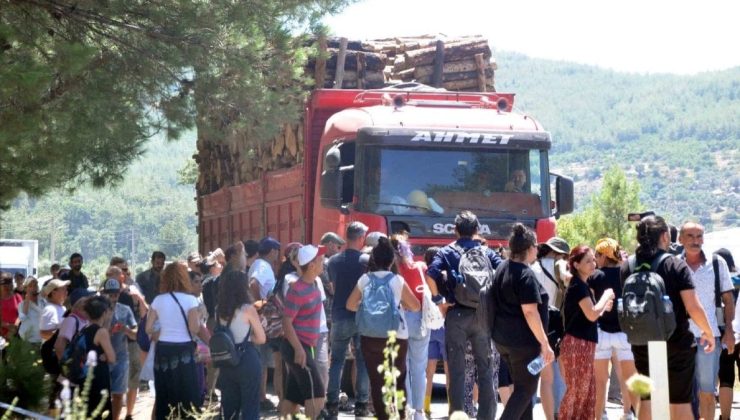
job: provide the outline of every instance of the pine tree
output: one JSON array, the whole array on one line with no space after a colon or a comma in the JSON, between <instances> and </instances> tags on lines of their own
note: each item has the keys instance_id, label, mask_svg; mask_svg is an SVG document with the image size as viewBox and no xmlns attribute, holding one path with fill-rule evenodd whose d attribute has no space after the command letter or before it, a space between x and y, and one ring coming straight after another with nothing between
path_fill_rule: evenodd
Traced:
<instances>
[{"instance_id":1,"label":"pine tree","mask_svg":"<svg viewBox=\"0 0 740 420\"><path fill-rule=\"evenodd\" d=\"M0 145L0 207L5 208L21 191L36 196L61 185L72 189L85 182L99 187L120 181L129 163L141 154L148 139L156 133L164 133L172 140L196 124L196 109L221 108L223 121L239 117L239 122L267 132L296 116L302 93L301 66L308 52L300 35L313 27L321 15L338 10L347 0L178 1L139 2L126 0L88 1L0 0Z\"/></svg>"}]
</instances>

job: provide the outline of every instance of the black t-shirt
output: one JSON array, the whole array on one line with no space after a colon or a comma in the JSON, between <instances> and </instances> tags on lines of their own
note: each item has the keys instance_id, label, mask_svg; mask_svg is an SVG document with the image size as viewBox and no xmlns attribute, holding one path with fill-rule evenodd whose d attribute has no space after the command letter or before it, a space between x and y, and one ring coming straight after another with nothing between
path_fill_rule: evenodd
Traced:
<instances>
[{"instance_id":1,"label":"black t-shirt","mask_svg":"<svg viewBox=\"0 0 740 420\"><path fill-rule=\"evenodd\" d=\"M536 304L544 330L548 324L548 310L547 306L548 298L546 291L540 284L535 274L527 265L510 260L506 260L500 264L494 275L491 295L495 312L492 330L492 336L495 342L505 346L516 347L540 347L539 343L529 326L520 305L527 304Z\"/></svg>"},{"instance_id":2,"label":"black t-shirt","mask_svg":"<svg viewBox=\"0 0 740 420\"><path fill-rule=\"evenodd\" d=\"M579 304L583 298L589 298L593 304L595 302L588 285L575 275L570 282L565 294L563 310L564 314L565 333L577 338L593 342L598 342L598 334L596 322L589 320L584 313Z\"/></svg>"},{"instance_id":3,"label":"black t-shirt","mask_svg":"<svg viewBox=\"0 0 740 420\"><path fill-rule=\"evenodd\" d=\"M691 272L687 264L682 260L672 256L664 260L657 268L656 273L662 277L666 287L666 291L672 303L676 319L676 328L672 336L668 339L667 344L670 346L689 347L693 345L694 341L694 337L689 328L689 317L680 294L684 290L693 290L694 286ZM629 265L626 261L621 268L620 275L622 285L630 274ZM653 261L645 261L638 258L635 266L639 266L645 262L650 263ZM660 255L666 251L661 251L656 257Z\"/></svg>"},{"instance_id":4,"label":"black t-shirt","mask_svg":"<svg viewBox=\"0 0 740 420\"><path fill-rule=\"evenodd\" d=\"M620 278L620 267L604 267L590 276L588 280L588 286L593 290L595 300L598 301L607 289L612 288L617 298L622 296L622 290ZM612 310L605 312L597 321L599 328L606 332L613 333L621 332L618 319L618 315L616 302L615 301Z\"/></svg>"}]
</instances>

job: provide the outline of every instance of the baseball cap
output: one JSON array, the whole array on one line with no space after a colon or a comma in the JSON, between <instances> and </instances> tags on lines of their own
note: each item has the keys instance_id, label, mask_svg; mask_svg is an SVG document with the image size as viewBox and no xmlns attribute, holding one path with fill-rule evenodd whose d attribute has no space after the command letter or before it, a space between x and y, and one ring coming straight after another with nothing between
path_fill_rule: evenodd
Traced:
<instances>
[{"instance_id":1,"label":"baseball cap","mask_svg":"<svg viewBox=\"0 0 740 420\"><path fill-rule=\"evenodd\" d=\"M720 256L726 261L728 268L730 272L735 272L736 270L734 259L731 253L728 249L724 248L720 248L714 253Z\"/></svg>"},{"instance_id":2,"label":"baseball cap","mask_svg":"<svg viewBox=\"0 0 740 420\"><path fill-rule=\"evenodd\" d=\"M331 242L332 242L338 245L344 245L346 242L340 236L333 232L327 232L322 235L320 242L320 244L325 244Z\"/></svg>"},{"instance_id":3,"label":"baseball cap","mask_svg":"<svg viewBox=\"0 0 740 420\"><path fill-rule=\"evenodd\" d=\"M305 245L298 249L297 260L299 265L303 266L314 260L317 256L321 256L325 254L326 250L327 249L323 246Z\"/></svg>"},{"instance_id":4,"label":"baseball cap","mask_svg":"<svg viewBox=\"0 0 740 420\"><path fill-rule=\"evenodd\" d=\"M563 239L559 237L552 237L546 241L545 245L554 251L561 254L566 254L566 255L570 253L570 248L567 242Z\"/></svg>"},{"instance_id":5,"label":"baseball cap","mask_svg":"<svg viewBox=\"0 0 740 420\"><path fill-rule=\"evenodd\" d=\"M54 290L62 287L66 287L70 285L71 281L67 280L53 279L46 283L41 292L41 296L45 298Z\"/></svg>"},{"instance_id":6,"label":"baseball cap","mask_svg":"<svg viewBox=\"0 0 740 420\"><path fill-rule=\"evenodd\" d=\"M75 288L71 293L69 297L70 301L70 305L73 306L81 299L88 296L95 295L95 292L84 288Z\"/></svg>"},{"instance_id":7,"label":"baseball cap","mask_svg":"<svg viewBox=\"0 0 740 420\"><path fill-rule=\"evenodd\" d=\"M109 278L104 282L102 290L103 293L116 293L121 291L121 285L118 280L113 278Z\"/></svg>"},{"instance_id":8,"label":"baseball cap","mask_svg":"<svg viewBox=\"0 0 740 420\"><path fill-rule=\"evenodd\" d=\"M382 232L376 231L368 233L365 239L365 247L361 251L366 253L371 251L378 243L380 237L387 237L387 235Z\"/></svg>"},{"instance_id":9,"label":"baseball cap","mask_svg":"<svg viewBox=\"0 0 740 420\"><path fill-rule=\"evenodd\" d=\"M273 238L268 236L260 240L259 245L259 253L264 254L269 252L274 249L280 250L281 246L280 242Z\"/></svg>"}]
</instances>

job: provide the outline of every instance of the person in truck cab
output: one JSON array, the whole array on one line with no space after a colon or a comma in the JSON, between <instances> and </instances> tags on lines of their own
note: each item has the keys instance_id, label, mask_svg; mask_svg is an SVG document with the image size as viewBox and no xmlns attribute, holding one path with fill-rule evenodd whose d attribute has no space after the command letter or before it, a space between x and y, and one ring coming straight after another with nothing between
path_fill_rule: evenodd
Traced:
<instances>
[{"instance_id":1,"label":"person in truck cab","mask_svg":"<svg viewBox=\"0 0 740 420\"><path fill-rule=\"evenodd\" d=\"M505 184L505 192L526 192L525 190L527 179L526 172L522 169L516 169L511 172L509 181Z\"/></svg>"}]
</instances>

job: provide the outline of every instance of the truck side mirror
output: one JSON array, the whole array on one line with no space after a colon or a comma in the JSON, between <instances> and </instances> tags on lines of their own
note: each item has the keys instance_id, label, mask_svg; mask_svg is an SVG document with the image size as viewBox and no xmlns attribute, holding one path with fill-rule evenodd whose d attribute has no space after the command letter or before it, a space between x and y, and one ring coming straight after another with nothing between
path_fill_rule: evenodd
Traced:
<instances>
[{"instance_id":1,"label":"truck side mirror","mask_svg":"<svg viewBox=\"0 0 740 420\"><path fill-rule=\"evenodd\" d=\"M340 169L341 155L339 147L335 145L328 150L324 158L324 170L321 175L320 198L322 206L330 208L340 208L342 203L343 179L342 173Z\"/></svg>"},{"instance_id":2,"label":"truck side mirror","mask_svg":"<svg viewBox=\"0 0 740 420\"><path fill-rule=\"evenodd\" d=\"M557 218L563 215L572 213L574 209L574 184L572 179L561 175L552 174L556 176L555 190L557 210L555 217Z\"/></svg>"}]
</instances>

